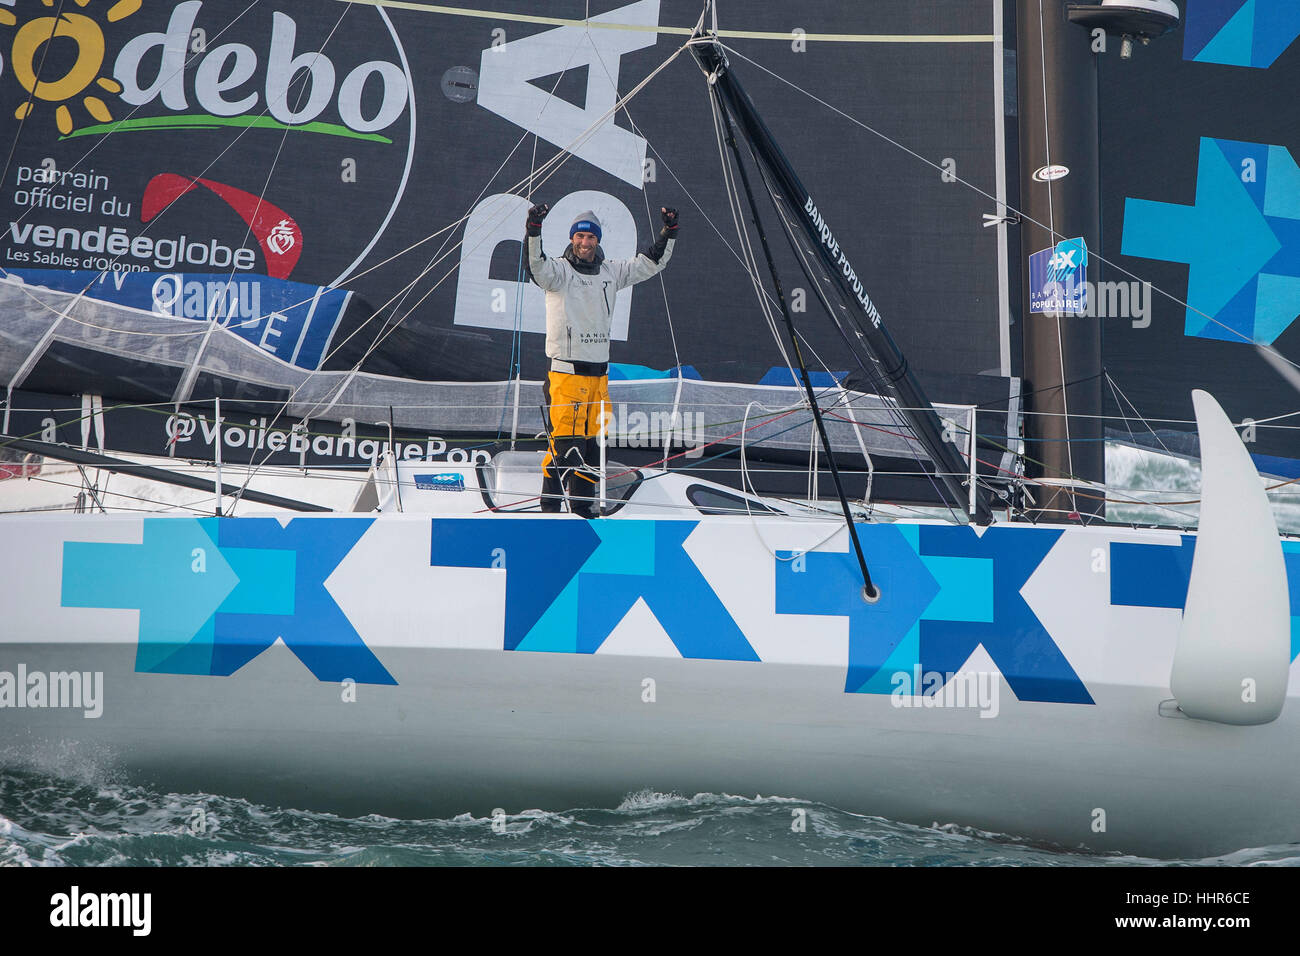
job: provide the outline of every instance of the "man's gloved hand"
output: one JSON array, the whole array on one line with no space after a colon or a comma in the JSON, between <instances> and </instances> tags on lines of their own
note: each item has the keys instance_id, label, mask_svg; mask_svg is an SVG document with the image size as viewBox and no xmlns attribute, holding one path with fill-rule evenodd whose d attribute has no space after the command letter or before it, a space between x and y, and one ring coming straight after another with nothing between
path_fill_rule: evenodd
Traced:
<instances>
[{"instance_id":1,"label":"man's gloved hand","mask_svg":"<svg viewBox=\"0 0 1300 956\"><path fill-rule=\"evenodd\" d=\"M541 231L542 223L550 209L548 204L543 203L532 206L529 210L527 218L526 233L529 236L541 236Z\"/></svg>"},{"instance_id":2,"label":"man's gloved hand","mask_svg":"<svg viewBox=\"0 0 1300 956\"><path fill-rule=\"evenodd\" d=\"M664 232L671 238L675 238L679 226L678 219L678 214L675 208L668 207L661 207L661 212L664 225Z\"/></svg>"}]
</instances>

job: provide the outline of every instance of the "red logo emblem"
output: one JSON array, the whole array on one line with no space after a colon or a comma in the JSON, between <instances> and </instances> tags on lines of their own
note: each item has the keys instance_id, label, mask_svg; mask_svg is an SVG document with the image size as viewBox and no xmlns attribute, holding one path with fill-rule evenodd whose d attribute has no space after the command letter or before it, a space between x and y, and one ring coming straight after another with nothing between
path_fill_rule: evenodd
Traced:
<instances>
[{"instance_id":1,"label":"red logo emblem","mask_svg":"<svg viewBox=\"0 0 1300 956\"><path fill-rule=\"evenodd\" d=\"M266 261L268 276L283 279L288 278L301 256L303 239L301 228L290 215L265 199L231 186L202 178L194 179L164 172L152 178L145 189L141 205L141 218L146 224L183 196L200 186L205 187L225 201L247 224L259 243Z\"/></svg>"}]
</instances>

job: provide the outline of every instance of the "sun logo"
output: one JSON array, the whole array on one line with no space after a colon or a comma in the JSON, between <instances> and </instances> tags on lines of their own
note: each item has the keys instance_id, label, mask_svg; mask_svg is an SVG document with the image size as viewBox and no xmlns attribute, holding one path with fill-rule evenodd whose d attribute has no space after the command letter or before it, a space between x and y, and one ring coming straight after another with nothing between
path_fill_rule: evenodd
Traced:
<instances>
[{"instance_id":1,"label":"sun logo","mask_svg":"<svg viewBox=\"0 0 1300 956\"><path fill-rule=\"evenodd\" d=\"M59 104L54 113L57 127L65 136L74 130L72 112L64 101L73 99L93 84L113 94L121 93L122 86L111 78L98 75L105 59L105 39L100 25L93 18L77 13L62 13L30 20L19 29L13 41L10 60L13 74L30 96L15 112L16 119L24 120L33 112L36 99ZM75 43L77 53L75 60L63 76L52 80L37 77L49 46L56 40ZM99 122L110 122L113 118L106 103L96 95L85 95L81 101L88 114ZM140 10L142 0L119 0L106 11L107 22L118 22ZM14 26L18 20L12 12L0 8L0 26ZM40 0L45 7L54 7L54 0ZM76 5L84 8L90 0L75 0Z\"/></svg>"}]
</instances>

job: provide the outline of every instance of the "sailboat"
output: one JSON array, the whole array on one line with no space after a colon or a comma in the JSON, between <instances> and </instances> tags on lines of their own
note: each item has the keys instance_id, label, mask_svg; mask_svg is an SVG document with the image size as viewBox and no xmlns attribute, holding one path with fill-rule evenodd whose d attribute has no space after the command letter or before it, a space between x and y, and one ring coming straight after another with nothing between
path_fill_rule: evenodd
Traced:
<instances>
[{"instance_id":1,"label":"sailboat","mask_svg":"<svg viewBox=\"0 0 1300 956\"><path fill-rule=\"evenodd\" d=\"M465 128L508 121L527 130L501 165L524 171L515 189L479 194L452 227L408 243L385 232L414 192L418 70L385 8L342 4L333 31L286 1L271 12L266 50L241 42L238 13L187 0L148 30L130 22L139 5L117 3L98 22L24 10L15 49L36 60L38 30L117 49L112 72L82 104L97 124L80 127L65 102L53 112L61 154L46 165L20 140L4 182L27 187L9 225L0 293L7 378L0 546L0 752L8 762L78 747L158 786L350 812L414 815L602 804L639 789L795 795L898 820L955 823L1076 847L1185 857L1300 839L1297 708L1288 706L1300 541L1280 537L1254 460L1214 395L1192 395L1203 480L1197 530L1106 523L1103 414L1097 323L1067 315L1087 294L1033 313L1040 241L1052 282L1111 251L1098 224L1096 139L1085 121L1020 129L1020 199L1007 175L1005 19L1012 11L1020 44L1020 116L1080 109L1106 37L1153 58L1178 15L1165 0L1093 4L972 4L942 33L898 44L925 69L967 56L998 104L966 129L990 148L920 166L945 197L887 223L804 180L747 91L751 81L806 110L803 92L740 48L780 40L795 58L822 42L826 72L933 21L919 3L880 5L871 35L840 27L864 16L846 8L823 30L791 30L743 4L729 32L726 7L641 0L575 19L529 14L480 34L502 14L436 7L450 47L463 29L479 67L450 65L419 123L440 125L437 170L451 183L484 166L476 137L450 133L453 111L478 109ZM539 513L543 419L533 339L539 295L519 278L519 240L529 197L569 184L547 228L570 206L600 213L613 256L633 250L638 225L621 197L646 192L666 174L692 199L703 255L670 265L659 302L668 335L636 336L654 366L615 364L597 520ZM987 244L926 273L957 278L896 321L888 288L890 251L866 255L840 220L934 239L955 209ZM647 149L659 133L679 140L685 88L710 127L683 152L716 157L724 185L697 204L674 156ZM210 150L212 130L261 130L274 136L270 172L251 183ZM855 157L823 155L831 183L878 178L873 193L910 189L896 146L865 178ZM148 167L131 193L103 157L192 131ZM275 178L286 149L315 191L334 178L331 208L293 207ZM1284 355L1232 298L1207 322ZM1255 276L1253 321L1274 316L1287 276L1273 262ZM366 237L362 248L312 246L308 215ZM902 335L960 342L922 376ZM24 129L63 88L44 77L25 91ZM428 262L415 281L379 280L404 253ZM1136 226L1124 255L1155 257L1159 230ZM614 309L615 339L646 318L629 296ZM50 218L93 194L101 222ZM365 16L391 50L363 46L347 18ZM771 344L751 350L734 337L737 314ZM1016 324L1025 330L1025 364L1012 376ZM1261 220L1289 212L1263 188ZM578 189L593 167L619 187ZM672 110L640 109L660 83ZM419 308L428 297L451 306L441 318ZM63 504L35 500L45 479ZM1065 65L1048 89L1046 59ZM876 69L908 75L905 57Z\"/></svg>"}]
</instances>

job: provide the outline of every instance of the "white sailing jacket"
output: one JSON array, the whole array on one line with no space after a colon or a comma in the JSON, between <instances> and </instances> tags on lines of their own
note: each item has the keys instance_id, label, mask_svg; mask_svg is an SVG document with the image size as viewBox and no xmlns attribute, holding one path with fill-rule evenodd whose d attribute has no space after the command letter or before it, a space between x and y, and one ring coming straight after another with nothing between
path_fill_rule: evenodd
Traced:
<instances>
[{"instance_id":1,"label":"white sailing jacket","mask_svg":"<svg viewBox=\"0 0 1300 956\"><path fill-rule=\"evenodd\" d=\"M541 236L528 237L529 268L535 281L546 293L547 324L546 353L549 358L579 362L604 363L609 361L609 341L615 297L618 291L652 277L663 270L671 257L676 239L668 238L657 262L644 252L631 259L607 260L598 250L596 259L581 272L566 258L555 259L544 255Z\"/></svg>"}]
</instances>

